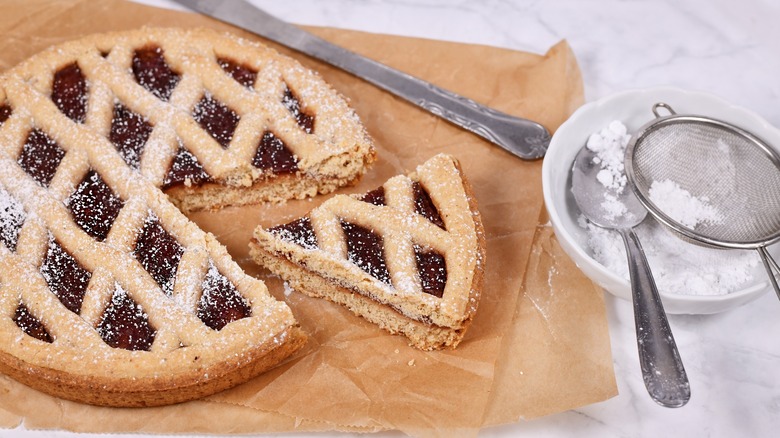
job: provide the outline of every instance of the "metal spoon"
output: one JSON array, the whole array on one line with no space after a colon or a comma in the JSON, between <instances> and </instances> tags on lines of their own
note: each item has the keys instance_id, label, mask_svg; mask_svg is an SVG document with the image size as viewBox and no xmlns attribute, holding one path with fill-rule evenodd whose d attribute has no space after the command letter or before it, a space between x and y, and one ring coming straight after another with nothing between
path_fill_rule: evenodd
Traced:
<instances>
[{"instance_id":1,"label":"metal spoon","mask_svg":"<svg viewBox=\"0 0 780 438\"><path fill-rule=\"evenodd\" d=\"M647 260L633 229L645 219L647 212L628 186L619 193L614 189L609 189L596 179L601 166L593 161L595 153L584 146L576 156L572 170L572 193L581 212L594 225L619 232L626 246L631 284L639 358L644 382L652 399L664 407L680 407L685 405L690 397L690 386L653 278ZM612 195L626 207L624 213L616 215L614 211L605 209L605 194Z\"/></svg>"}]
</instances>

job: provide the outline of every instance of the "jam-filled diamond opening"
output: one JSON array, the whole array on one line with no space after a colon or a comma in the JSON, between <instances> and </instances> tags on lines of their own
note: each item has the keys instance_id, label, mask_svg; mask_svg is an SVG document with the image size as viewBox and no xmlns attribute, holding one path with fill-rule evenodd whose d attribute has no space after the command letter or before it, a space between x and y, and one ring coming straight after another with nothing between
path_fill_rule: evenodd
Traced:
<instances>
[{"instance_id":1,"label":"jam-filled diamond opening","mask_svg":"<svg viewBox=\"0 0 780 438\"><path fill-rule=\"evenodd\" d=\"M60 111L75 122L82 123L86 120L87 106L87 82L77 63L73 63L63 67L56 71L53 78L51 98Z\"/></svg>"},{"instance_id":2,"label":"jam-filled diamond opening","mask_svg":"<svg viewBox=\"0 0 780 438\"><path fill-rule=\"evenodd\" d=\"M445 257L437 251L416 245L414 246L417 269L420 279L423 292L441 298L447 283L447 270Z\"/></svg>"},{"instance_id":3,"label":"jam-filled diamond opening","mask_svg":"<svg viewBox=\"0 0 780 438\"><path fill-rule=\"evenodd\" d=\"M134 169L139 169L141 157L145 145L151 134L153 127L144 117L134 112L118 102L114 107L109 139L115 147L125 162Z\"/></svg>"},{"instance_id":4,"label":"jam-filled diamond opening","mask_svg":"<svg viewBox=\"0 0 780 438\"><path fill-rule=\"evenodd\" d=\"M47 252L40 270L50 289L67 309L79 315L85 292L92 274L88 271L67 251L61 245L54 237L50 236Z\"/></svg>"},{"instance_id":5,"label":"jam-filled diamond opening","mask_svg":"<svg viewBox=\"0 0 780 438\"><path fill-rule=\"evenodd\" d=\"M445 230L445 225L436 207L425 188L418 182L414 182L413 185L414 200L416 211L419 214L423 216L436 225Z\"/></svg>"},{"instance_id":6,"label":"jam-filled diamond opening","mask_svg":"<svg viewBox=\"0 0 780 438\"><path fill-rule=\"evenodd\" d=\"M195 186L211 181L211 177L205 170L198 160L196 156L190 152L187 148L180 144L178 150L163 181L163 190L176 185Z\"/></svg>"},{"instance_id":7,"label":"jam-filled diamond opening","mask_svg":"<svg viewBox=\"0 0 780 438\"><path fill-rule=\"evenodd\" d=\"M241 64L231 59L223 57L219 57L217 61L221 68L236 81L247 88L253 88L257 75L257 71L243 64Z\"/></svg>"},{"instance_id":8,"label":"jam-filled diamond opening","mask_svg":"<svg viewBox=\"0 0 780 438\"><path fill-rule=\"evenodd\" d=\"M65 151L52 139L42 131L38 129L32 129L28 135L23 147L22 152L18 160L19 165L34 179L44 187L48 186L55 174L60 163L65 155Z\"/></svg>"},{"instance_id":9,"label":"jam-filled diamond opening","mask_svg":"<svg viewBox=\"0 0 780 438\"><path fill-rule=\"evenodd\" d=\"M205 130L224 148L228 148L240 118L233 110L223 103L217 100L207 92L195 106L192 113L193 117L200 126Z\"/></svg>"},{"instance_id":10,"label":"jam-filled diamond opening","mask_svg":"<svg viewBox=\"0 0 780 438\"><path fill-rule=\"evenodd\" d=\"M313 133L315 125L315 116L303 110L301 102L297 95L286 85L282 98L282 103L295 118L297 123L305 132L310 134Z\"/></svg>"},{"instance_id":11,"label":"jam-filled diamond opening","mask_svg":"<svg viewBox=\"0 0 780 438\"><path fill-rule=\"evenodd\" d=\"M20 303L16 309L13 318L14 323L26 334L41 341L48 343L52 343L53 339L41 321L35 317L23 303Z\"/></svg>"},{"instance_id":12,"label":"jam-filled diamond opening","mask_svg":"<svg viewBox=\"0 0 780 438\"><path fill-rule=\"evenodd\" d=\"M2 104L1 106L0 104L0 126L2 126L8 119L12 115L13 111L12 107L10 105L6 104Z\"/></svg>"},{"instance_id":13,"label":"jam-filled diamond opening","mask_svg":"<svg viewBox=\"0 0 780 438\"><path fill-rule=\"evenodd\" d=\"M69 209L76 224L88 234L99 241L105 240L124 203L113 191L96 171L90 170L65 203Z\"/></svg>"},{"instance_id":14,"label":"jam-filled diamond opening","mask_svg":"<svg viewBox=\"0 0 780 438\"><path fill-rule=\"evenodd\" d=\"M251 310L245 299L241 296L233 283L218 270L211 260L208 271L202 285L202 293L196 315L209 327L214 330L220 330L231 322L251 316Z\"/></svg>"},{"instance_id":15,"label":"jam-filled diamond opening","mask_svg":"<svg viewBox=\"0 0 780 438\"><path fill-rule=\"evenodd\" d=\"M261 139L252 162L254 166L260 169L269 171L275 174L286 174L298 172L297 158L280 138L270 131L265 131Z\"/></svg>"},{"instance_id":16,"label":"jam-filled diamond opening","mask_svg":"<svg viewBox=\"0 0 780 438\"><path fill-rule=\"evenodd\" d=\"M378 188L368 192L363 195L359 200L378 206L386 206L385 194L385 190L383 186L378 187Z\"/></svg>"},{"instance_id":17,"label":"jam-filled diamond opening","mask_svg":"<svg viewBox=\"0 0 780 438\"><path fill-rule=\"evenodd\" d=\"M307 249L315 249L318 247L316 234L315 234L309 217L305 216L292 222L285 224L276 226L268 229L269 232L277 236L281 239L289 242L294 243Z\"/></svg>"},{"instance_id":18,"label":"jam-filled diamond opening","mask_svg":"<svg viewBox=\"0 0 780 438\"><path fill-rule=\"evenodd\" d=\"M160 47L151 45L135 51L132 62L132 70L137 83L163 101L168 101L174 89L180 80L180 75L169 67L165 59L163 51Z\"/></svg>"},{"instance_id":19,"label":"jam-filled diamond opening","mask_svg":"<svg viewBox=\"0 0 780 438\"><path fill-rule=\"evenodd\" d=\"M129 350L136 350L149 351L155 339L156 331L150 324L148 318L141 305L137 303L117 284L111 300L105 310L97 327L98 332L103 340L111 347Z\"/></svg>"},{"instance_id":20,"label":"jam-filled diamond opening","mask_svg":"<svg viewBox=\"0 0 780 438\"><path fill-rule=\"evenodd\" d=\"M347 248L347 257L349 261L355 264L368 274L387 284L391 284L390 274L387 268L384 252L384 242L382 236L365 227L342 220L341 225L346 238Z\"/></svg>"},{"instance_id":21,"label":"jam-filled diamond opening","mask_svg":"<svg viewBox=\"0 0 780 438\"><path fill-rule=\"evenodd\" d=\"M16 251L19 233L26 219L26 213L21 203L18 201L0 185L0 240L10 251Z\"/></svg>"},{"instance_id":22,"label":"jam-filled diamond opening","mask_svg":"<svg viewBox=\"0 0 780 438\"><path fill-rule=\"evenodd\" d=\"M166 295L172 295L177 269L184 251L183 247L163 227L156 216L150 215L146 220L135 244L134 255L144 268L158 284Z\"/></svg>"}]
</instances>

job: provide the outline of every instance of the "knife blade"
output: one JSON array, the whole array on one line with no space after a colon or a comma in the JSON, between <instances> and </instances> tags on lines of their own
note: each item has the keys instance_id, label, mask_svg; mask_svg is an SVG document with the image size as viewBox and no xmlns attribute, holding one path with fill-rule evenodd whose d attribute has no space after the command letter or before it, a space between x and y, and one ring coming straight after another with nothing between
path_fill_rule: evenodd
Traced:
<instances>
[{"instance_id":1,"label":"knife blade","mask_svg":"<svg viewBox=\"0 0 780 438\"><path fill-rule=\"evenodd\" d=\"M512 154L526 160L540 159L544 156L550 141L550 134L541 124L504 113L480 104L472 100L328 42L310 33L271 15L244 0L173 0L191 9L246 30L342 69L414 104L501 147Z\"/></svg>"}]
</instances>

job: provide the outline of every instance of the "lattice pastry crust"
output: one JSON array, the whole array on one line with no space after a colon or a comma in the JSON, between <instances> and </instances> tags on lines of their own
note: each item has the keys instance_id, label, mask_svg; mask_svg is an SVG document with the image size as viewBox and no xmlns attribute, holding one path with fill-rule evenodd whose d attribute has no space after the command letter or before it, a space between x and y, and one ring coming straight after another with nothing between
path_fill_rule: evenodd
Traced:
<instances>
[{"instance_id":1,"label":"lattice pastry crust","mask_svg":"<svg viewBox=\"0 0 780 438\"><path fill-rule=\"evenodd\" d=\"M421 165L410 175L391 178L381 187L362 196L336 195L299 220L268 229L257 228L249 247L254 260L282 277L294 288L311 296L322 297L344 305L357 314L391 332L405 334L414 346L425 350L457 346L471 322L479 301L485 255L485 238L475 199L456 159L441 153Z\"/></svg>"},{"instance_id":2,"label":"lattice pastry crust","mask_svg":"<svg viewBox=\"0 0 780 438\"><path fill-rule=\"evenodd\" d=\"M0 76L0 371L47 393L84 402L115 406L161 405L201 397L247 380L283 360L306 341L288 307L272 298L263 283L244 274L213 236L198 229L171 201L186 209L314 195L354 181L375 157L369 138L348 105L316 75L266 47L206 30L145 29L137 31L99 35L58 46L35 56Z\"/></svg>"}]
</instances>

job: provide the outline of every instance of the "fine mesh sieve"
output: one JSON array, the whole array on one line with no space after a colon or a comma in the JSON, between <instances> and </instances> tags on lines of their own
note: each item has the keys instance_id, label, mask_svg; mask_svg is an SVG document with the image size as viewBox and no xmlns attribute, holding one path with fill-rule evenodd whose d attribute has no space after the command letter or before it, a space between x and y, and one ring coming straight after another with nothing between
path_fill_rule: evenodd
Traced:
<instances>
[{"instance_id":1,"label":"fine mesh sieve","mask_svg":"<svg viewBox=\"0 0 780 438\"><path fill-rule=\"evenodd\" d=\"M765 247L780 240L780 155L761 139L742 129L728 123L710 118L691 115L677 115L671 107L664 103L656 103L651 110L656 118L644 126L633 136L626 149L625 160L625 172L639 200L658 221L692 242L720 248L756 249L760 255L773 287L780 299L780 290L772 270L780 274L780 268ZM696 198L703 199L719 213L719 220L700 223L693 228L672 217L650 199L650 188L654 181L672 181ZM665 116L658 114L661 107L670 113Z\"/></svg>"}]
</instances>

